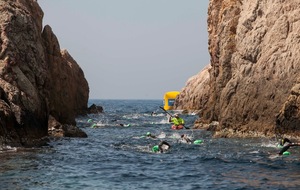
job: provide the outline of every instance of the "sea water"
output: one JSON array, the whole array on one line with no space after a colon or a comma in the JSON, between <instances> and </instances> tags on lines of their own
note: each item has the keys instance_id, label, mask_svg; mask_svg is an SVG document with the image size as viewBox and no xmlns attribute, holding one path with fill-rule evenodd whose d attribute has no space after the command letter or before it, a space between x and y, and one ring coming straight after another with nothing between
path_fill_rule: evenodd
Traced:
<instances>
[{"instance_id":1,"label":"sea water","mask_svg":"<svg viewBox=\"0 0 300 190\"><path fill-rule=\"evenodd\" d=\"M300 148L294 147L290 149L291 155L287 156L277 156L276 142L272 139L258 138L239 139L235 138L213 138L209 132L202 130L187 129L179 130L171 130L165 112L158 107L162 105L162 100L90 100L89 105L94 104L103 106L105 113L93 114L77 118L77 125L88 134L88 138L65 138L53 140L47 146L39 148L21 149L10 148L0 153L0 189L56 189L85 189L89 190L104 189L120 190L125 189L227 189L233 190L238 189L300 189ZM171 144L171 149L165 153L152 153L151 148L163 140ZM202 144L188 144L180 143L179 139L182 134L186 134L193 140L203 140ZM187 127L191 128L197 116L193 115L183 114ZM147 132L157 136L155 139L144 137Z\"/></svg>"}]
</instances>

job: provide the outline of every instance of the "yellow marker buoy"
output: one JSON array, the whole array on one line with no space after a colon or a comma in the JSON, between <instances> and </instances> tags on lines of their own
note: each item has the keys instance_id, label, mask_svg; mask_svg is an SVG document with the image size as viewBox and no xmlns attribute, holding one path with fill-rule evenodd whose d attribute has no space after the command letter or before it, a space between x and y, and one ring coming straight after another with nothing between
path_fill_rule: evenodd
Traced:
<instances>
[{"instance_id":1,"label":"yellow marker buoy","mask_svg":"<svg viewBox=\"0 0 300 190\"><path fill-rule=\"evenodd\" d=\"M165 110L169 110L173 109L174 104L176 97L181 93L177 91L169 91L171 92L166 92L164 95L164 108Z\"/></svg>"}]
</instances>

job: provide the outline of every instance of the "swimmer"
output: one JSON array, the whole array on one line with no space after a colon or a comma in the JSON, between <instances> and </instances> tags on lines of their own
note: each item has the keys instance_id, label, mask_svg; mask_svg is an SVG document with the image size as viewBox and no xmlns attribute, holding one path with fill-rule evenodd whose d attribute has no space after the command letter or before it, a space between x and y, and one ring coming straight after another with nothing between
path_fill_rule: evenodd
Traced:
<instances>
[{"instance_id":1,"label":"swimmer","mask_svg":"<svg viewBox=\"0 0 300 190\"><path fill-rule=\"evenodd\" d=\"M190 138L187 138L189 137L185 134L182 134L181 136L181 140L180 138L179 142L184 143L191 144L192 142Z\"/></svg>"},{"instance_id":2,"label":"swimmer","mask_svg":"<svg viewBox=\"0 0 300 190\"><path fill-rule=\"evenodd\" d=\"M153 146L152 151L155 152L163 153L167 151L171 148L171 145L165 141L162 141L158 144L160 145L157 145Z\"/></svg>"},{"instance_id":3,"label":"swimmer","mask_svg":"<svg viewBox=\"0 0 300 190\"><path fill-rule=\"evenodd\" d=\"M157 137L153 135L149 132L147 132L146 135L146 137L155 138Z\"/></svg>"},{"instance_id":4,"label":"swimmer","mask_svg":"<svg viewBox=\"0 0 300 190\"><path fill-rule=\"evenodd\" d=\"M283 147L285 144L286 143L293 143L287 138L283 138L285 139L281 139L279 143L279 146Z\"/></svg>"},{"instance_id":5,"label":"swimmer","mask_svg":"<svg viewBox=\"0 0 300 190\"><path fill-rule=\"evenodd\" d=\"M151 116L156 116L158 114L155 112L151 112Z\"/></svg>"},{"instance_id":6,"label":"swimmer","mask_svg":"<svg viewBox=\"0 0 300 190\"><path fill-rule=\"evenodd\" d=\"M124 124L120 123L119 126L125 127L129 127L131 125L129 124Z\"/></svg>"},{"instance_id":7,"label":"swimmer","mask_svg":"<svg viewBox=\"0 0 300 190\"><path fill-rule=\"evenodd\" d=\"M282 140L280 145L282 145L283 147L279 153L277 154L282 155L283 155L285 151L286 152L290 147L295 146L300 146L300 143L293 143L288 139L286 138ZM283 145L287 142L288 142L288 144L284 146Z\"/></svg>"}]
</instances>

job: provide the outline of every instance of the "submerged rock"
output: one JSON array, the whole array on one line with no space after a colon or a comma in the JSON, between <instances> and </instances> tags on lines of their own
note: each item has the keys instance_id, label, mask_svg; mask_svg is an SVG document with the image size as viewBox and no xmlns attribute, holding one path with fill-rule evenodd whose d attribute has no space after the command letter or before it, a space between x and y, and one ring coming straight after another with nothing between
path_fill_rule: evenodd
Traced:
<instances>
[{"instance_id":1,"label":"submerged rock","mask_svg":"<svg viewBox=\"0 0 300 190\"><path fill-rule=\"evenodd\" d=\"M54 117L50 116L49 118L48 125L48 132L49 136L54 137L87 137L87 134L84 132L79 128L73 125L63 124L59 123Z\"/></svg>"},{"instance_id":2,"label":"submerged rock","mask_svg":"<svg viewBox=\"0 0 300 190\"><path fill-rule=\"evenodd\" d=\"M102 106L98 106L94 104L92 104L88 109L88 114L92 114L103 113L103 107Z\"/></svg>"}]
</instances>

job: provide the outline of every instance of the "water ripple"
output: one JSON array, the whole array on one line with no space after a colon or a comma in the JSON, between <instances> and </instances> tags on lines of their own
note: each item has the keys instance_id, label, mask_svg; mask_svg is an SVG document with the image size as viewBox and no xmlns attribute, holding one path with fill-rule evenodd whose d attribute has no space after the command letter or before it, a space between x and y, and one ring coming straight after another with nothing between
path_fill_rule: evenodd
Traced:
<instances>
[{"instance_id":1,"label":"water ripple","mask_svg":"<svg viewBox=\"0 0 300 190\"><path fill-rule=\"evenodd\" d=\"M299 149L292 149L291 156L283 157L274 156L279 151L266 139L213 139L207 131L193 130L171 131L168 123L162 121L166 120L165 115L159 108L161 102L156 100L140 100L136 101L122 100L117 101L109 100L95 100L91 102L104 107L105 113L85 116L78 119L78 124L90 137L82 139L68 138L51 141L49 146L38 149L23 149L5 152L1 154L0 171L0 189L78 189L82 190L107 189L117 190L132 189L220 189L300 189L300 178ZM152 146L156 145L162 140L169 142L172 146L169 152L161 154L151 152ZM183 132L193 139L201 139L205 142L199 145L179 143L178 139ZM148 132L157 135L164 133L162 138L151 139L142 137ZM187 125L192 125L195 119L194 115L184 115ZM87 122L90 118L96 123L101 124L101 128L90 128L91 123ZM129 127L121 127L116 124L121 122L132 125ZM150 114L153 110L157 113L154 117Z\"/></svg>"}]
</instances>

